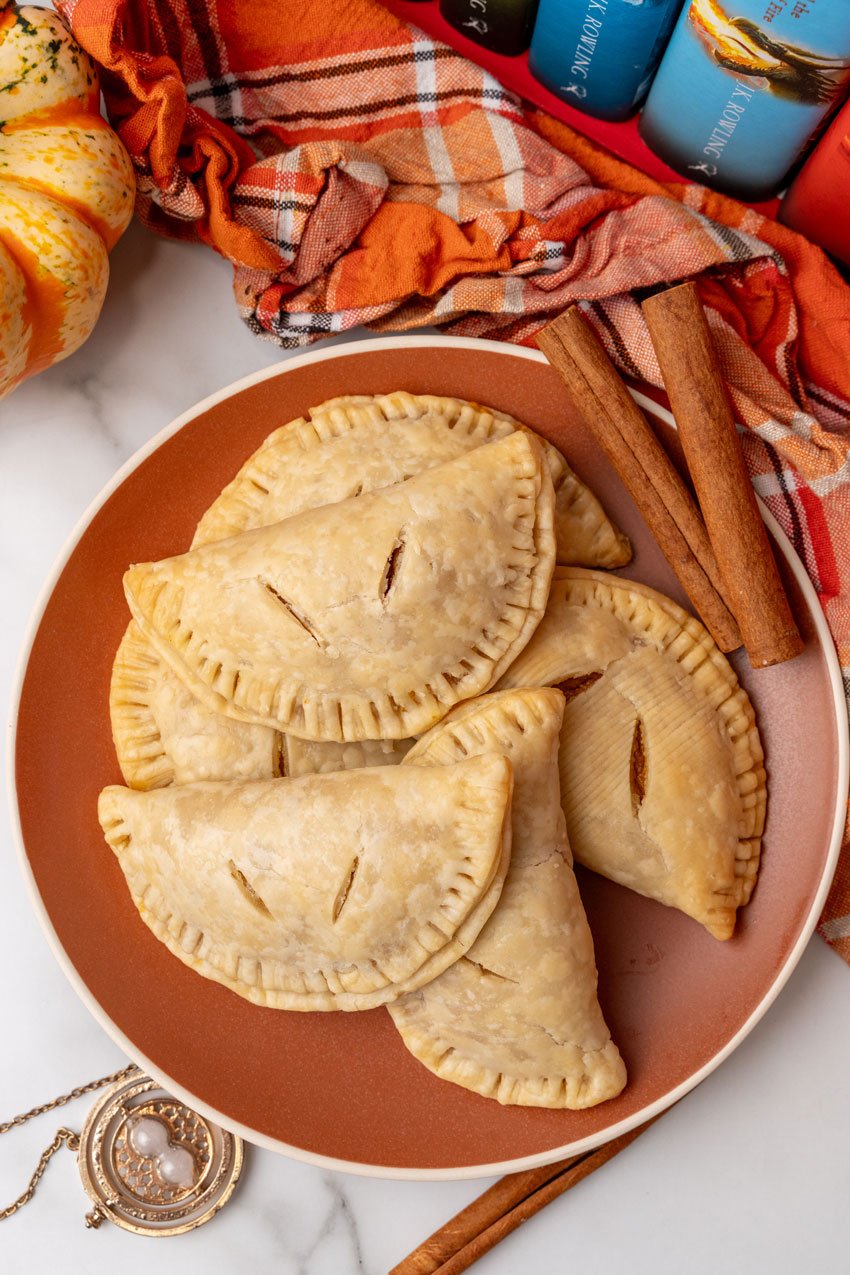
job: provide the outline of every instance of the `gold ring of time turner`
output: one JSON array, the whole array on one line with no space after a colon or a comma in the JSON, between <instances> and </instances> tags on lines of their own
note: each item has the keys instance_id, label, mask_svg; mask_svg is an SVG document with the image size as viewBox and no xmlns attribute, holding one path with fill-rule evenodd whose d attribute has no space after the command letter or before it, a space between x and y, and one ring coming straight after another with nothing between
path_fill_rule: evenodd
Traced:
<instances>
[{"instance_id":1,"label":"gold ring of time turner","mask_svg":"<svg viewBox=\"0 0 850 1275\"><path fill-rule=\"evenodd\" d=\"M243 1164L243 1142L168 1094L157 1082L143 1075L134 1064L121 1071L94 1082L0 1125L0 1134L88 1092L109 1085L87 1117L80 1135L63 1126L43 1153L25 1193L0 1212L0 1222L11 1216L32 1198L50 1159L64 1144L77 1153L81 1181L94 1206L84 1219L88 1227L97 1228L105 1219L137 1234L171 1237L194 1229L211 1219L232 1196Z\"/></svg>"}]
</instances>

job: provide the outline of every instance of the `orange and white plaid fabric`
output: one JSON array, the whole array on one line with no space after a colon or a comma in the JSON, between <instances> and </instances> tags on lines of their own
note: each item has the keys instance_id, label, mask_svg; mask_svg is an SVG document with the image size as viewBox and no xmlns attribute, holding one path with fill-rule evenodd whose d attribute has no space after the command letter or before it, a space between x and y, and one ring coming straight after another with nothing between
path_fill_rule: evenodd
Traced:
<instances>
[{"instance_id":1,"label":"orange and white plaid fabric","mask_svg":"<svg viewBox=\"0 0 850 1275\"><path fill-rule=\"evenodd\" d=\"M57 0L80 42L101 66L108 111L136 165L141 218L159 232L206 242L234 262L235 302L256 335L289 348L363 324L387 333L435 323L448 332L533 344L535 331L572 301L580 302L617 363L630 376L657 386L661 379L639 308L640 289L696 275L740 420L746 425L745 449L754 484L800 554L817 589L850 682L850 292L822 253L788 230L735 202L695 185L662 185L635 171L547 116L528 110L487 73L368 0ZM822 935L850 961L850 848L848 841L821 925Z\"/></svg>"}]
</instances>

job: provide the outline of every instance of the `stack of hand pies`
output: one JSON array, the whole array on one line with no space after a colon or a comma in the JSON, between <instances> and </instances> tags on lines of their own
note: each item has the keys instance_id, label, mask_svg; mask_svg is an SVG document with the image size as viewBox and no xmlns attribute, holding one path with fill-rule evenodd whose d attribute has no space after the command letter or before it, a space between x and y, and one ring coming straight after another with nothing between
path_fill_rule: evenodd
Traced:
<instances>
[{"instance_id":1,"label":"stack of hand pies","mask_svg":"<svg viewBox=\"0 0 850 1275\"><path fill-rule=\"evenodd\" d=\"M115 659L111 691L113 735L126 786L102 792L99 817L143 920L179 960L256 1004L289 1011L363 1010L386 1004L408 1049L437 1075L501 1102L556 1108L588 1107L620 1093L626 1073L597 1001L594 949L572 866L572 856L591 869L693 917L719 939L728 938L756 880L766 795L763 756L752 708L732 669L701 624L663 595L601 570L626 564L631 547L556 449L504 414L459 400L399 393L334 399L273 432L203 516L188 553L129 568L124 585L132 617Z\"/></svg>"}]
</instances>

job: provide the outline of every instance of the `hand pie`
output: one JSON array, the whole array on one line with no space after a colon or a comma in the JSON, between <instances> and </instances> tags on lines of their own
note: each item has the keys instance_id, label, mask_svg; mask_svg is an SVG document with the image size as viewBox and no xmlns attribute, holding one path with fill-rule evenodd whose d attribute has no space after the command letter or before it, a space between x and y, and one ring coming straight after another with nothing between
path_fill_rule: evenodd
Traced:
<instances>
[{"instance_id":1,"label":"hand pie","mask_svg":"<svg viewBox=\"0 0 850 1275\"><path fill-rule=\"evenodd\" d=\"M135 620L190 689L229 715L316 740L402 739L422 732L444 716L454 703L487 690L525 646L543 614L554 564L553 489L538 446L528 434L517 432L399 485L299 514L284 521L159 562L133 566L125 575L125 592Z\"/></svg>"},{"instance_id":2,"label":"hand pie","mask_svg":"<svg viewBox=\"0 0 850 1275\"><path fill-rule=\"evenodd\" d=\"M350 396L329 401L272 433L202 517L192 542L192 548L284 519L308 509L399 482L522 427L509 416L459 400L397 393L386 396ZM266 760L280 736L250 722L238 727L182 684L135 625L130 626L116 656L110 698L113 738L125 783L140 789L206 779L264 778L280 772L267 767ZM608 520L598 501L552 446L541 440L555 487L556 554L559 561L589 566L618 566L630 560L630 543ZM316 773L362 765L390 764L401 759L397 741L364 741L365 755L356 746L289 738L286 774Z\"/></svg>"},{"instance_id":3,"label":"hand pie","mask_svg":"<svg viewBox=\"0 0 850 1275\"><path fill-rule=\"evenodd\" d=\"M207 543L288 518L302 511L393 485L525 427L509 415L458 399L396 392L385 396L343 396L309 410L309 420L293 420L272 433L228 485L199 522L195 543ZM597 499L550 443L539 438L554 485L557 562L609 568L626 564L632 555L629 541L609 520Z\"/></svg>"},{"instance_id":4,"label":"hand pie","mask_svg":"<svg viewBox=\"0 0 850 1275\"><path fill-rule=\"evenodd\" d=\"M451 763L467 756L502 754L510 760L514 772L512 860L498 906L468 953L431 983L395 1002L389 1011L410 1051L436 1075L506 1104L575 1109L592 1106L619 1093L625 1082L625 1067L604 1021L596 996L597 977L592 940L574 876L559 795L557 750L565 699L557 690L531 689L488 695L459 707L413 747L400 770Z\"/></svg>"},{"instance_id":5,"label":"hand pie","mask_svg":"<svg viewBox=\"0 0 850 1275\"><path fill-rule=\"evenodd\" d=\"M511 765L503 758L493 756L435 769L376 768L289 780L175 786L144 792L110 786L100 795L99 816L107 840L119 860L138 911L155 935L185 964L261 1006L301 1010L361 1010L383 1004L435 977L469 948L498 901L510 857Z\"/></svg>"},{"instance_id":6,"label":"hand pie","mask_svg":"<svg viewBox=\"0 0 850 1275\"><path fill-rule=\"evenodd\" d=\"M698 919L716 938L727 939L733 934L737 908L749 900L757 876L766 802L766 781L761 744L751 704L730 665L701 624L664 595L630 581L575 569L558 569L545 616L530 644L502 679L501 686L558 684L567 696L560 754L561 791L570 842L577 860L601 874Z\"/></svg>"},{"instance_id":7,"label":"hand pie","mask_svg":"<svg viewBox=\"0 0 850 1275\"><path fill-rule=\"evenodd\" d=\"M123 777L129 786L140 790L204 780L236 780L269 779L281 774L282 736L271 728L234 720L205 706L185 686L166 662L162 661L132 620L115 656L110 689L110 708L114 742Z\"/></svg>"}]
</instances>

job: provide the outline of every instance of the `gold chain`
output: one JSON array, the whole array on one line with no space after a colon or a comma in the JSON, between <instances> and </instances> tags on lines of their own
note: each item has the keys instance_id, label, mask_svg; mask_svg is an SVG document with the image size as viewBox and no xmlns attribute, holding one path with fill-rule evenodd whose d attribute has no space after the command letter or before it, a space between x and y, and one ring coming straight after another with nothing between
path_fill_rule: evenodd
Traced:
<instances>
[{"instance_id":1,"label":"gold chain","mask_svg":"<svg viewBox=\"0 0 850 1275\"><path fill-rule=\"evenodd\" d=\"M31 1200L38 1184L51 1158L65 1142L70 1150L75 1151L79 1149L79 1135L65 1127L61 1127L57 1132L51 1144L42 1152L36 1169L27 1188L18 1199L8 1206L0 1211L0 1222L10 1217Z\"/></svg>"},{"instance_id":2,"label":"gold chain","mask_svg":"<svg viewBox=\"0 0 850 1275\"><path fill-rule=\"evenodd\" d=\"M79 1097L125 1078L138 1070L134 1063L116 1072L73 1089L68 1093L19 1115L4 1123L0 1123L0 1136L35 1117L62 1106ZM10 1205L0 1211L0 1222L10 1217L31 1200L50 1160L63 1144L73 1151L78 1151L80 1143L79 1135L65 1127L60 1127L49 1146L43 1151L27 1188L21 1196Z\"/></svg>"}]
</instances>

